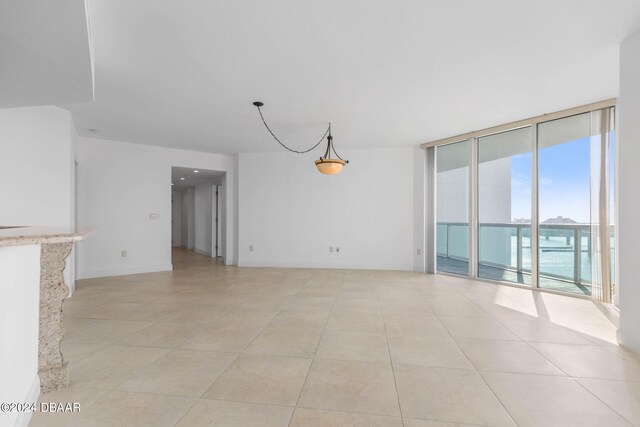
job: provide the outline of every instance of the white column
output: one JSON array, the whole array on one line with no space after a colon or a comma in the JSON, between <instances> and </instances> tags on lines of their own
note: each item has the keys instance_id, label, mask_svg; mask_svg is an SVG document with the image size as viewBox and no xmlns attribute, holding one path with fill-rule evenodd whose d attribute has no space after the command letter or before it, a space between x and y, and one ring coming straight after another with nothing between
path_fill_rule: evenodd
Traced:
<instances>
[{"instance_id":1,"label":"white column","mask_svg":"<svg viewBox=\"0 0 640 427\"><path fill-rule=\"evenodd\" d=\"M0 247L0 350L0 402L32 403L36 402L40 393L40 384L38 373L40 260L40 244ZM31 414L27 412L0 412L0 426L26 425Z\"/></svg>"},{"instance_id":2,"label":"white column","mask_svg":"<svg viewBox=\"0 0 640 427\"><path fill-rule=\"evenodd\" d=\"M638 255L640 251L640 199L638 195L638 184L640 180L640 169L637 164L640 156L640 85L640 33L637 33L621 44L620 57L620 94L618 106L618 115L619 125L616 154L617 158L618 210L618 225L619 244L617 260L620 304L620 327L618 333L618 342L635 351L640 352L640 286L638 286Z\"/></svg>"}]
</instances>

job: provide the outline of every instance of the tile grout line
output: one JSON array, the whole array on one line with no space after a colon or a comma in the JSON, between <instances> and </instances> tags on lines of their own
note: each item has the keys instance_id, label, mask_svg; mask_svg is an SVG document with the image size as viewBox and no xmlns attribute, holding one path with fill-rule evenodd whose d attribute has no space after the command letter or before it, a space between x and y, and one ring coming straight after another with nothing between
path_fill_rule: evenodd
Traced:
<instances>
[{"instance_id":1,"label":"tile grout line","mask_svg":"<svg viewBox=\"0 0 640 427\"><path fill-rule=\"evenodd\" d=\"M174 427L177 426L188 413L199 401L203 399L203 397L215 384L223 375L229 368L237 359L241 354L239 351L234 358L229 364L202 394L197 399L174 425ZM229 313L227 312L211 323L217 322L219 320L225 317ZM229 312L236 308L241 303L235 303ZM203 350L183 349L181 350L196 351L201 351ZM236 352L221 352L224 353L228 353L232 354Z\"/></svg>"},{"instance_id":2,"label":"tile grout line","mask_svg":"<svg viewBox=\"0 0 640 427\"><path fill-rule=\"evenodd\" d=\"M566 375L565 377L551 375L551 377L561 378L565 378L577 384L588 392L619 416L626 421L629 422L625 417L607 404L573 377L547 357L536 349L528 342L522 339L522 337L516 333L512 331L505 325L505 321L493 316L493 315L474 302L474 301L462 294L465 298L477 307L485 312L491 318L507 330L516 336L519 340L519 342L523 342L526 346L542 357ZM479 371L473 362L469 359L480 376L504 408L509 414L513 420L517 423L500 398L495 393L491 387L480 373L485 371ZM518 375L545 376L541 374L523 373L512 373ZM515 302L519 302L507 296L506 297ZM460 347L455 338L456 344ZM596 343L591 344L597 347ZM559 343L565 345L570 345L572 344L567 344ZM501 372L497 371L497 373L504 373L506 372ZM465 351L460 348L464 352Z\"/></svg>"},{"instance_id":3,"label":"tile grout line","mask_svg":"<svg viewBox=\"0 0 640 427\"><path fill-rule=\"evenodd\" d=\"M189 407L184 413L177 421L173 426L176 427L185 417L201 399L202 398L197 398L193 403L193 404L189 406Z\"/></svg>"},{"instance_id":4,"label":"tile grout line","mask_svg":"<svg viewBox=\"0 0 640 427\"><path fill-rule=\"evenodd\" d=\"M523 342L527 347L531 349L542 357L563 373L568 377L571 377L567 372L557 365L551 360L537 350L528 342L522 339L520 335L508 328L505 321L502 321L498 318L494 316L489 312L485 310L479 305L465 295L463 294L466 299L478 308L484 312L493 320L516 337L518 338L518 342ZM508 296L504 296L515 302L519 304L518 301ZM458 344L456 340L456 344Z\"/></svg>"},{"instance_id":5,"label":"tile grout line","mask_svg":"<svg viewBox=\"0 0 640 427\"><path fill-rule=\"evenodd\" d=\"M382 312L382 304L380 300L380 295L378 292L378 302L380 307L380 311L383 322L385 333L385 338L387 343L387 347L389 358L396 394L400 416L402 426L404 427L404 418L402 410L402 406L400 400L396 377L395 370L390 348L389 339L388 332L387 334L386 318Z\"/></svg>"},{"instance_id":6,"label":"tile grout line","mask_svg":"<svg viewBox=\"0 0 640 427\"><path fill-rule=\"evenodd\" d=\"M230 362L224 370L219 374L207 388L200 396L199 399L202 399L207 393L219 380L227 371L240 356L242 354L238 352L231 362ZM195 350L190 350L190 351L194 351Z\"/></svg>"},{"instance_id":7,"label":"tile grout line","mask_svg":"<svg viewBox=\"0 0 640 427\"><path fill-rule=\"evenodd\" d=\"M478 370L477 367L460 346L455 338L446 327L444 324L443 326L455 344L469 362L473 367L476 374L480 377L482 381L502 407L509 416L515 425L519 425L510 411L506 407L502 400L498 397L493 389L492 389ZM482 310L482 308L478 306L472 301L463 294L459 292L462 296L468 300L477 307ZM439 321L439 316L436 316L438 319Z\"/></svg>"},{"instance_id":8,"label":"tile grout line","mask_svg":"<svg viewBox=\"0 0 640 427\"><path fill-rule=\"evenodd\" d=\"M634 424L622 414L608 404L588 388L575 378L571 378L571 380L577 384L593 396L604 405L620 416L623 420L627 421L632 427Z\"/></svg>"},{"instance_id":9,"label":"tile grout line","mask_svg":"<svg viewBox=\"0 0 640 427\"><path fill-rule=\"evenodd\" d=\"M546 360L552 365L562 372L569 378L573 378L571 375L555 363L549 358L532 346L530 342L523 340L521 336L515 332L510 329L507 325L507 321L503 319L502 320L494 316L490 313L484 309L472 300L467 297L463 294L465 298L481 310L485 312L488 316L499 324L511 333L518 338L519 342L522 342L529 348ZM518 303L518 301L508 296L505 296L514 302ZM571 344L555 343L549 343L552 344L573 345ZM542 319L546 321L551 321L548 319ZM598 346L595 344L590 344L593 346ZM547 342L539 342L544 344ZM581 344L574 344L577 345L583 345Z\"/></svg>"},{"instance_id":10,"label":"tile grout line","mask_svg":"<svg viewBox=\"0 0 640 427\"><path fill-rule=\"evenodd\" d=\"M337 298L337 296L334 296L329 313L325 322L322 333L311 358L311 362L308 369L297 399L290 417L288 425L289 427L293 421L293 418L298 407L300 399L306 385L309 374L313 366L316 359L317 351L321 342L323 338L328 324L334 309ZM340 289L342 288L344 279L344 273L340 279L341 284Z\"/></svg>"},{"instance_id":11,"label":"tile grout line","mask_svg":"<svg viewBox=\"0 0 640 427\"><path fill-rule=\"evenodd\" d=\"M456 340L452 337L454 342L459 349L465 356L474 368L474 370L488 389L490 390L492 394L512 420L515 425L519 425L512 414L505 405L503 401L499 397L487 382L485 378L482 376L481 371L478 370L477 367L460 346Z\"/></svg>"}]
</instances>

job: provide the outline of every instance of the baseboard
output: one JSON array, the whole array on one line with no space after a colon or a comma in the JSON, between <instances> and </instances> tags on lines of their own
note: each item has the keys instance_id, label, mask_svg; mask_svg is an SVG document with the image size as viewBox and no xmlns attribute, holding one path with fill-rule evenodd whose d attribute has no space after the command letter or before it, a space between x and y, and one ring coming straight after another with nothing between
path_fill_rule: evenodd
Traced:
<instances>
[{"instance_id":1,"label":"baseboard","mask_svg":"<svg viewBox=\"0 0 640 427\"><path fill-rule=\"evenodd\" d=\"M618 328L617 333L617 340L618 344L634 352L640 353L640 336Z\"/></svg>"},{"instance_id":2,"label":"baseboard","mask_svg":"<svg viewBox=\"0 0 640 427\"><path fill-rule=\"evenodd\" d=\"M37 403L40 395L40 377L36 374L31 386L25 399L22 403ZM30 421L32 415L32 411L26 411L22 412L19 412L15 422L14 427L27 427Z\"/></svg>"},{"instance_id":3,"label":"baseboard","mask_svg":"<svg viewBox=\"0 0 640 427\"><path fill-rule=\"evenodd\" d=\"M312 262L297 262L275 261L266 261L244 260L238 262L238 267L261 267L284 268L302 268L325 269L343 269L366 270L389 270L410 271L414 271L414 265L410 263L388 264L353 263L337 263L333 264Z\"/></svg>"},{"instance_id":4,"label":"baseboard","mask_svg":"<svg viewBox=\"0 0 640 427\"><path fill-rule=\"evenodd\" d=\"M158 272L172 271L172 264L166 264L164 265L146 266L138 267L120 268L104 270L95 270L81 271L77 274L79 279L84 279L106 277L127 275Z\"/></svg>"}]
</instances>

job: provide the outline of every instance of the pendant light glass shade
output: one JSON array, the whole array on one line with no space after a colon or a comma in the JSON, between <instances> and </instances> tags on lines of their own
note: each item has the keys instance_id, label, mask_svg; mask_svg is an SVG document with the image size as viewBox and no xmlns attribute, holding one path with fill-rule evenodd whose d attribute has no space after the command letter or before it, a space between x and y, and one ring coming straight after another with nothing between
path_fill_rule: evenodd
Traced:
<instances>
[{"instance_id":1,"label":"pendant light glass shade","mask_svg":"<svg viewBox=\"0 0 640 427\"><path fill-rule=\"evenodd\" d=\"M339 173L342 171L343 167L346 163L346 161L338 159L327 158L323 158L315 161L316 166L319 172L326 175L334 175Z\"/></svg>"}]
</instances>

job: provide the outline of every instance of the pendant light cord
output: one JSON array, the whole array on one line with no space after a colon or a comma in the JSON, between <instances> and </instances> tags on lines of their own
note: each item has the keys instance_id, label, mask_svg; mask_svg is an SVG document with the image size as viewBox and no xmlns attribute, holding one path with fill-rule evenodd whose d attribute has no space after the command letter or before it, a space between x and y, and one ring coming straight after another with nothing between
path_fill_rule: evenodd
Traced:
<instances>
[{"instance_id":1,"label":"pendant light cord","mask_svg":"<svg viewBox=\"0 0 640 427\"><path fill-rule=\"evenodd\" d=\"M327 135L330 135L331 125L329 124L328 128L320 140L313 146L307 150L301 151L295 150L290 148L280 141L269 127L265 120L261 110L260 106L256 106L258 109L261 118L266 128L274 139L284 148L289 151L295 153L300 154L304 154L309 152L313 150L319 146L323 141Z\"/></svg>"}]
</instances>

